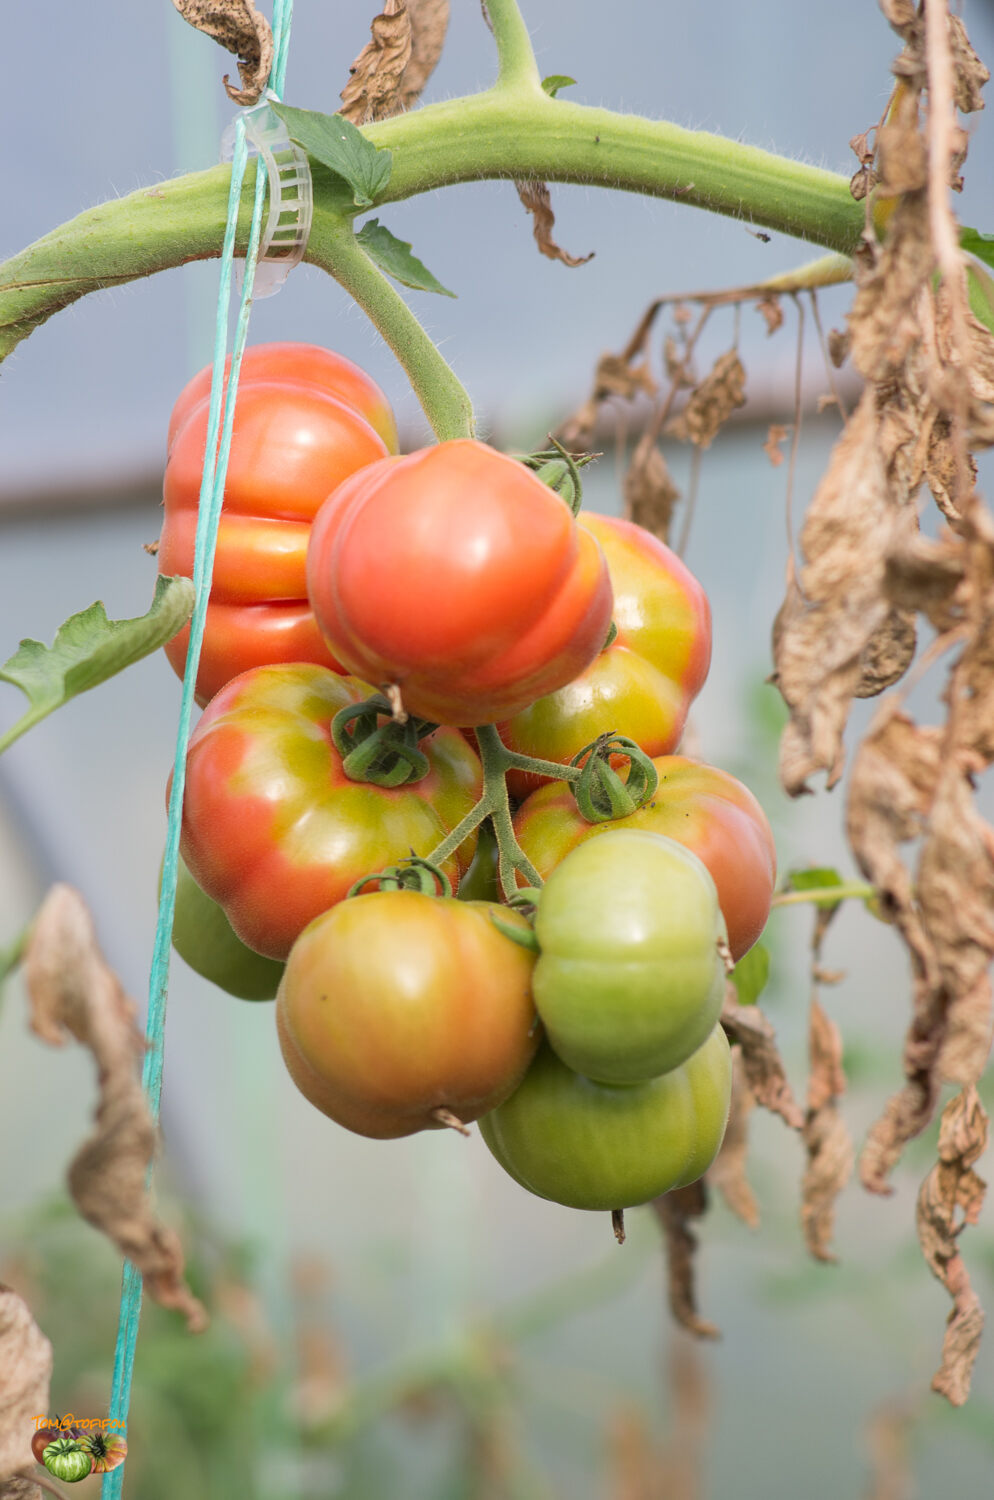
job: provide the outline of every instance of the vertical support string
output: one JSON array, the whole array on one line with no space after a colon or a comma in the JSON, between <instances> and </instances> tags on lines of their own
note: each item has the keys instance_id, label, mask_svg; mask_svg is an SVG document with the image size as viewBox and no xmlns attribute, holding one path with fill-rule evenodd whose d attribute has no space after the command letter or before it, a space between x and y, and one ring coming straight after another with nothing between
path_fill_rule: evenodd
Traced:
<instances>
[{"instance_id":1,"label":"vertical support string","mask_svg":"<svg viewBox=\"0 0 994 1500\"><path fill-rule=\"evenodd\" d=\"M194 561L195 599L176 739L157 925L150 975L146 1030L148 1045L141 1078L153 1119L159 1118L162 1078L164 1029L172 929L174 917L186 757L232 434L239 373L247 337L268 177L261 161L257 158L254 200L242 292L227 383L224 373L236 231L247 160L244 122L238 118L220 274L205 459L199 502ZM142 1303L142 1275L132 1262L125 1260L109 1412L110 1418L124 1424L128 1416ZM272 75L274 92L281 95L285 75L293 0L274 0L275 63ZM126 1464L103 1475L101 1500L120 1500Z\"/></svg>"}]
</instances>

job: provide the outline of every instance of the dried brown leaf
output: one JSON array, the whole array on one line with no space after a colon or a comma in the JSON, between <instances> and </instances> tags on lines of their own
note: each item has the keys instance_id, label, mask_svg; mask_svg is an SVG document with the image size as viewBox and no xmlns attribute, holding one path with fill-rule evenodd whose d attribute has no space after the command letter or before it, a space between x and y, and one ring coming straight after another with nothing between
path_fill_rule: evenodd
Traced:
<instances>
[{"instance_id":1,"label":"dried brown leaf","mask_svg":"<svg viewBox=\"0 0 994 1500\"><path fill-rule=\"evenodd\" d=\"M26 1302L11 1288L0 1283L0 1487L6 1488L5 1482L22 1471L30 1474L36 1467L30 1441L35 1431L34 1417L49 1411L49 1385L52 1368L52 1345L37 1326Z\"/></svg>"},{"instance_id":2,"label":"dried brown leaf","mask_svg":"<svg viewBox=\"0 0 994 1500\"><path fill-rule=\"evenodd\" d=\"M138 1065L145 1042L135 1022L135 1009L100 952L92 922L81 896L65 884L51 888L34 922L24 958L26 984L32 1008L31 1025L38 1035L51 1044L62 1045L67 1031L92 1052L97 1065L100 1089L95 1129L74 1157L68 1172L69 1190L82 1216L108 1236L141 1271L147 1292L163 1305L184 1313L191 1331L206 1326L206 1313L183 1279L183 1253L177 1236L153 1215L146 1188L146 1172L159 1138L141 1087Z\"/></svg>"},{"instance_id":3,"label":"dried brown leaf","mask_svg":"<svg viewBox=\"0 0 994 1500\"><path fill-rule=\"evenodd\" d=\"M411 26L411 55L401 78L398 94L401 109L408 110L416 103L439 61L443 48L449 20L450 6L449 0L406 0Z\"/></svg>"},{"instance_id":4,"label":"dried brown leaf","mask_svg":"<svg viewBox=\"0 0 994 1500\"><path fill-rule=\"evenodd\" d=\"M729 982L720 1021L730 1041L740 1046L745 1079L757 1103L768 1110L781 1116L787 1125L794 1129L801 1129L803 1117L788 1082L771 1023L756 1005L744 1006L739 1004L734 986Z\"/></svg>"},{"instance_id":5,"label":"dried brown leaf","mask_svg":"<svg viewBox=\"0 0 994 1500\"><path fill-rule=\"evenodd\" d=\"M843 735L853 696L863 677L862 654L891 611L883 592L886 556L917 530L915 510L895 488L882 439L881 421L872 389L867 389L836 445L829 466L809 507L800 541L805 561L797 583L791 585L774 626L774 654L777 684L792 714L781 743L780 773L784 786L793 796L807 790L807 779L818 770L827 770L829 787L839 780L844 762Z\"/></svg>"},{"instance_id":6,"label":"dried brown leaf","mask_svg":"<svg viewBox=\"0 0 994 1500\"><path fill-rule=\"evenodd\" d=\"M849 355L851 346L851 336L848 329L844 330L831 329L828 334L827 339L829 354L832 364L839 369L845 362Z\"/></svg>"},{"instance_id":7,"label":"dried brown leaf","mask_svg":"<svg viewBox=\"0 0 994 1500\"><path fill-rule=\"evenodd\" d=\"M859 675L854 687L854 697L867 698L876 696L899 681L906 673L915 655L917 639L915 610L892 608L880 625L864 646L859 657Z\"/></svg>"},{"instance_id":8,"label":"dried brown leaf","mask_svg":"<svg viewBox=\"0 0 994 1500\"><path fill-rule=\"evenodd\" d=\"M871 1465L870 1482L864 1500L913 1500L914 1490L910 1459L910 1442L913 1426L913 1414L906 1400L889 1400L874 1409L867 1424L867 1443Z\"/></svg>"},{"instance_id":9,"label":"dried brown leaf","mask_svg":"<svg viewBox=\"0 0 994 1500\"><path fill-rule=\"evenodd\" d=\"M692 1221L703 1216L708 1206L707 1191L704 1181L700 1180L688 1186L676 1189L654 1200L652 1205L660 1220L665 1236L668 1270L668 1297L671 1314L677 1323L698 1338L714 1339L721 1336L718 1328L700 1317L697 1308L695 1265L697 1238L691 1226Z\"/></svg>"},{"instance_id":10,"label":"dried brown leaf","mask_svg":"<svg viewBox=\"0 0 994 1500\"><path fill-rule=\"evenodd\" d=\"M654 396L657 388L647 361L635 365L627 353L620 355L609 353L602 355L596 367L592 394L559 430L559 439L568 450L576 453L589 450L592 440L600 408L605 402L616 397L630 402L640 395Z\"/></svg>"},{"instance_id":11,"label":"dried brown leaf","mask_svg":"<svg viewBox=\"0 0 994 1500\"><path fill-rule=\"evenodd\" d=\"M546 183L534 180L517 180L514 185L523 206L533 217L533 235L540 253L548 258L557 260L569 267L576 267L586 263L593 258L594 252L578 257L563 250L552 237L555 220L549 188Z\"/></svg>"},{"instance_id":12,"label":"dried brown leaf","mask_svg":"<svg viewBox=\"0 0 994 1500\"><path fill-rule=\"evenodd\" d=\"M702 449L708 448L716 435L733 411L745 405L745 370L736 350L732 349L719 356L712 368L692 391L682 412L669 425L668 430L681 441L688 441Z\"/></svg>"},{"instance_id":13,"label":"dried brown leaf","mask_svg":"<svg viewBox=\"0 0 994 1500\"><path fill-rule=\"evenodd\" d=\"M954 1302L943 1344L942 1362L931 1386L956 1406L964 1404L969 1394L970 1382L984 1323L984 1313L971 1283L959 1249L962 1225L976 1223L983 1200L986 1185L972 1169L987 1145L989 1120L972 1084L952 1099L944 1109L940 1129L938 1161L922 1184L917 1205L917 1227L923 1253L934 1275L945 1287Z\"/></svg>"},{"instance_id":14,"label":"dried brown leaf","mask_svg":"<svg viewBox=\"0 0 994 1500\"><path fill-rule=\"evenodd\" d=\"M882 248L868 246L864 258L858 262L856 293L848 319L853 363L867 380L879 383L896 379L922 336L922 292L928 295L930 278L935 267L935 254L930 239L925 191L920 191L900 197L892 217L888 237ZM888 405L889 390L880 393Z\"/></svg>"},{"instance_id":15,"label":"dried brown leaf","mask_svg":"<svg viewBox=\"0 0 994 1500\"><path fill-rule=\"evenodd\" d=\"M931 1006L927 1034L916 1038L922 1062L934 1065L941 1080L965 1084L975 1082L983 1071L990 1047L991 1021L991 990L989 970L994 953L994 830L976 812L969 772L973 763L964 753L944 756L918 866L917 897L922 920L933 946L939 977L935 1004ZM934 1062L932 1056L936 1041L941 1044Z\"/></svg>"},{"instance_id":16,"label":"dried brown leaf","mask_svg":"<svg viewBox=\"0 0 994 1500\"><path fill-rule=\"evenodd\" d=\"M394 115L403 108L400 98L401 81L412 55L412 27L405 0L385 0L384 9L371 23L371 38L350 67L349 81L341 92L342 107L340 113L357 126Z\"/></svg>"},{"instance_id":17,"label":"dried brown leaf","mask_svg":"<svg viewBox=\"0 0 994 1500\"><path fill-rule=\"evenodd\" d=\"M664 368L668 379L676 389L693 388L695 380L689 365L688 354L684 343L678 341L671 335L667 335L664 340L663 351Z\"/></svg>"},{"instance_id":18,"label":"dried brown leaf","mask_svg":"<svg viewBox=\"0 0 994 1500\"><path fill-rule=\"evenodd\" d=\"M741 1050L737 1045L732 1048L732 1090L729 1118L721 1148L706 1177L709 1187L716 1188L731 1211L751 1228L757 1228L760 1219L759 1207L746 1173L748 1142L748 1119L755 1105L755 1099L746 1079Z\"/></svg>"},{"instance_id":19,"label":"dried brown leaf","mask_svg":"<svg viewBox=\"0 0 994 1500\"><path fill-rule=\"evenodd\" d=\"M656 535L664 543L668 542L673 510L680 497L680 493L673 481L664 457L657 445L650 430L644 434L636 445L624 477L623 492L626 518Z\"/></svg>"},{"instance_id":20,"label":"dried brown leaf","mask_svg":"<svg viewBox=\"0 0 994 1500\"><path fill-rule=\"evenodd\" d=\"M773 294L763 298L756 303L756 311L760 313L766 322L767 336L771 336L783 325L784 316L779 296Z\"/></svg>"},{"instance_id":21,"label":"dried brown leaf","mask_svg":"<svg viewBox=\"0 0 994 1500\"><path fill-rule=\"evenodd\" d=\"M241 106L251 106L258 102L266 86L273 62L273 38L269 23L250 0L173 0L173 4L186 21L209 36L237 58L242 87L238 89L229 83L229 75L224 75L224 86L229 97Z\"/></svg>"},{"instance_id":22,"label":"dried brown leaf","mask_svg":"<svg viewBox=\"0 0 994 1500\"><path fill-rule=\"evenodd\" d=\"M984 109L984 101L980 92L990 79L990 73L971 45L961 17L950 13L948 20L954 72L954 96L956 107L965 114Z\"/></svg>"},{"instance_id":23,"label":"dried brown leaf","mask_svg":"<svg viewBox=\"0 0 994 1500\"><path fill-rule=\"evenodd\" d=\"M802 1133L806 1152L806 1166L803 1179L801 1217L803 1233L808 1250L817 1260L829 1262L836 1259L830 1248L834 1225L835 1201L851 1175L854 1161L853 1143L836 1103L845 1091L845 1078L842 1065L842 1039L837 1026L826 1014L817 999L813 999L810 1008L809 1033L809 1073L807 1107Z\"/></svg>"},{"instance_id":24,"label":"dried brown leaf","mask_svg":"<svg viewBox=\"0 0 994 1500\"><path fill-rule=\"evenodd\" d=\"M935 542L917 533L888 555L885 563L884 590L891 604L907 612L921 610L940 634L961 626L964 619L963 585L966 565L966 546L962 539L946 536Z\"/></svg>"},{"instance_id":25,"label":"dried brown leaf","mask_svg":"<svg viewBox=\"0 0 994 1500\"><path fill-rule=\"evenodd\" d=\"M763 446L763 450L767 455L773 467L779 467L784 461L785 456L781 447L788 437L788 429L782 425L774 423L769 427L766 441Z\"/></svg>"}]
</instances>

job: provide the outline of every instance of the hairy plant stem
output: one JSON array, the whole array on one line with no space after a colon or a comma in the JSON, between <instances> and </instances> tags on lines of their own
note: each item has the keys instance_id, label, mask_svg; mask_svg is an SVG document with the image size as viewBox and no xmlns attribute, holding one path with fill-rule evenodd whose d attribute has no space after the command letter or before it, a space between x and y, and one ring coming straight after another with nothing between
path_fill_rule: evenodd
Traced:
<instances>
[{"instance_id":1,"label":"hairy plant stem","mask_svg":"<svg viewBox=\"0 0 994 1500\"><path fill-rule=\"evenodd\" d=\"M483 179L528 178L587 184L669 198L755 222L847 254L856 246L862 227L862 209L852 200L846 178L709 134L548 97L524 55L520 18L510 0L492 6L503 71L496 87L474 96L442 102L364 128L376 145L392 151L392 174L374 207L452 184ZM43 321L87 293L220 253L224 230L230 167L221 166L161 183L83 213L0 266L0 360ZM362 249L345 238L345 227L357 214L342 180L317 165L314 169L315 214L306 258L340 280L368 309L428 406L429 419L447 433L467 429L472 418L467 397L393 289L388 299ZM236 244L245 250L255 176L251 163L244 184Z\"/></svg>"},{"instance_id":2,"label":"hairy plant stem","mask_svg":"<svg viewBox=\"0 0 994 1500\"><path fill-rule=\"evenodd\" d=\"M509 86L516 84L540 86L540 75L527 29L515 0L483 0L484 13L493 34L498 54L499 70L498 85Z\"/></svg>"},{"instance_id":3,"label":"hairy plant stem","mask_svg":"<svg viewBox=\"0 0 994 1500\"><path fill-rule=\"evenodd\" d=\"M402 297L368 257L354 235L350 218L325 213L322 226L326 268L371 320L404 369L438 441L475 436L475 428L470 397Z\"/></svg>"}]
</instances>

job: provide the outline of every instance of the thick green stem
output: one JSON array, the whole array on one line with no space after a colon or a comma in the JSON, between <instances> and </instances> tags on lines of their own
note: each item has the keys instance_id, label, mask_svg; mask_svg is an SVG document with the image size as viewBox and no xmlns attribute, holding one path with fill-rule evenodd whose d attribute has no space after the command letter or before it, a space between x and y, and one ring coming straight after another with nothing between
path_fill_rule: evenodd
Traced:
<instances>
[{"instance_id":1,"label":"thick green stem","mask_svg":"<svg viewBox=\"0 0 994 1500\"><path fill-rule=\"evenodd\" d=\"M475 96L438 104L365 128L375 143L393 152L393 172L376 206L465 180L529 177L595 185L673 199L746 219L848 254L857 244L863 225L863 209L852 200L846 178L702 132L558 100L520 82ZM47 317L87 293L191 261L219 255L223 237L230 168L218 167L147 188L87 211L0 266L0 359ZM355 215L339 180L315 170L315 218L306 259L332 273L350 274L343 260L342 217ZM246 177L237 243L244 249L254 181L251 163Z\"/></svg>"},{"instance_id":2,"label":"thick green stem","mask_svg":"<svg viewBox=\"0 0 994 1500\"><path fill-rule=\"evenodd\" d=\"M511 87L517 85L540 88L541 81L530 38L516 0L484 0L484 12L490 24L498 51L499 66L498 85Z\"/></svg>"},{"instance_id":3,"label":"thick green stem","mask_svg":"<svg viewBox=\"0 0 994 1500\"><path fill-rule=\"evenodd\" d=\"M320 231L325 267L369 317L403 367L438 441L475 436L472 404L468 394L396 289L370 260L354 236L351 221L326 211L321 217Z\"/></svg>"}]
</instances>

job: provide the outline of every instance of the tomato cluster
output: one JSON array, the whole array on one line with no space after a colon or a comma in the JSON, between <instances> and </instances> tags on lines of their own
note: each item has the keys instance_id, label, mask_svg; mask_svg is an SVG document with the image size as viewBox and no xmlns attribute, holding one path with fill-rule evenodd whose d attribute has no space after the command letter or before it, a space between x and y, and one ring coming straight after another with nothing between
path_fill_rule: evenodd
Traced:
<instances>
[{"instance_id":1,"label":"tomato cluster","mask_svg":"<svg viewBox=\"0 0 994 1500\"><path fill-rule=\"evenodd\" d=\"M662 542L626 520L572 513L576 474L569 460L523 463L467 438L398 457L393 420L377 387L341 357L305 346L266 345L245 355L197 691L206 708L189 741L174 945L195 969L240 997L275 1000L279 1042L290 1074L309 1102L347 1128L378 1139L477 1120L489 1149L511 1176L538 1195L580 1208L626 1208L701 1176L721 1144L730 1096L730 1054L719 1020L728 967L756 941L768 914L776 865L771 833L758 803L736 779L673 753L711 660L710 613L702 587ZM171 419L160 569L190 572L208 417L209 371L183 391ZM184 669L186 639L170 644L173 667Z\"/></svg>"}]
</instances>

